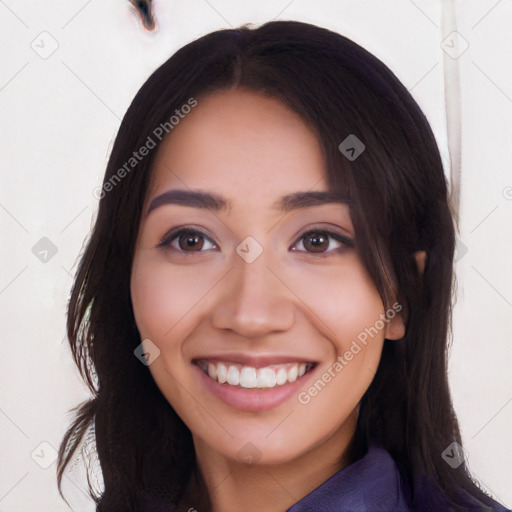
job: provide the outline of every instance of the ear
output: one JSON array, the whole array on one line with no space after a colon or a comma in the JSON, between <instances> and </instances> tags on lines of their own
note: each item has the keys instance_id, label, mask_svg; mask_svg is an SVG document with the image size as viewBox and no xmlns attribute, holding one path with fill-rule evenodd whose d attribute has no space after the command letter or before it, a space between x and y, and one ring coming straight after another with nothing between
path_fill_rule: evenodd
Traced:
<instances>
[{"instance_id":1,"label":"ear","mask_svg":"<svg viewBox=\"0 0 512 512\"><path fill-rule=\"evenodd\" d=\"M405 334L405 323L403 319L402 313L397 313L387 324L385 334L385 338L391 340L397 340L403 338ZM416 261L419 272L422 275L424 271L426 263L427 257L426 251L418 251L414 253L414 257Z\"/></svg>"},{"instance_id":2,"label":"ear","mask_svg":"<svg viewBox=\"0 0 512 512\"><path fill-rule=\"evenodd\" d=\"M398 340L404 337L405 333L405 324L401 313L397 313L394 317L389 319L389 321L386 326L385 333L385 338L389 340Z\"/></svg>"},{"instance_id":3,"label":"ear","mask_svg":"<svg viewBox=\"0 0 512 512\"><path fill-rule=\"evenodd\" d=\"M425 267L427 258L427 254L426 251L418 251L414 253L414 255L418 268L420 274L423 274Z\"/></svg>"}]
</instances>

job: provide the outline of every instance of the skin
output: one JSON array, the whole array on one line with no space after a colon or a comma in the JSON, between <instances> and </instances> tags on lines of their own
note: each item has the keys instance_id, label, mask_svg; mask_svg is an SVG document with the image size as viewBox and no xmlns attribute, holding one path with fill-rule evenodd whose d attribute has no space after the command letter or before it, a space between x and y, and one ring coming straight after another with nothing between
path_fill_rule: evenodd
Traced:
<instances>
[{"instance_id":1,"label":"skin","mask_svg":"<svg viewBox=\"0 0 512 512\"><path fill-rule=\"evenodd\" d=\"M382 301L356 250L331 238L318 253L303 234L311 229L326 230L354 239L354 231L347 204L331 203L298 209L285 214L272 208L281 195L310 191L327 191L325 164L318 141L299 116L275 100L239 88L207 97L175 127L158 151L138 239L132 268L131 291L136 321L142 339L150 339L161 352L148 368L162 392L192 432L198 461L208 488L214 512L286 510L350 462L341 458L354 434L359 402L372 380L380 359L384 339L398 339L404 336L404 325L399 313L307 404L300 404L296 394L273 409L257 412L242 411L223 402L205 387L191 361L205 354L287 355L318 363L299 391L306 391L348 349L359 333L372 326L385 312ZM171 189L197 190L217 193L229 200L229 209L217 211L175 204L163 204L146 214L148 206L154 198ZM176 238L168 248L157 246L171 229L182 226L202 231L213 243L204 240L201 250L181 250ZM248 236L252 236L264 250L254 262L248 263L237 254L236 247ZM259 460L251 467L241 462L239 452L249 442L257 448Z\"/></svg>"}]
</instances>

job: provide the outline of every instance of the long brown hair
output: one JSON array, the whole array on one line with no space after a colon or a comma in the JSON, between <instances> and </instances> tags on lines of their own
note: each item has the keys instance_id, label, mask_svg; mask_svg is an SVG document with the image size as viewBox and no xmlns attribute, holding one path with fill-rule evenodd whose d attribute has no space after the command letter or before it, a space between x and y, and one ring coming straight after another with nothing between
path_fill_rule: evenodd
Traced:
<instances>
[{"instance_id":1,"label":"long brown hair","mask_svg":"<svg viewBox=\"0 0 512 512\"><path fill-rule=\"evenodd\" d=\"M453 276L454 230L443 169L436 142L425 116L403 85L382 62L349 39L328 30L298 22L270 22L256 29L243 28L213 32L185 46L154 72L138 92L123 119L107 167L104 183L108 183L161 124L192 97L199 101L212 92L241 86L276 98L298 113L316 134L324 152L329 186L335 192L349 194L357 247L387 309L395 298L403 305L407 325L405 337L399 341L385 341L380 367L361 403L358 430L363 439L377 441L393 456L411 486L413 510L480 510L497 505L473 482L464 463L454 469L442 459L442 453L453 441L462 444L448 386L446 357L450 323ZM110 512L136 510L143 497L152 494L169 503L177 500L194 471L195 457L191 434L158 389L148 369L133 354L141 340L134 320L129 285L135 243L156 148L102 196L97 219L78 269L69 304L67 330L74 358L94 397L81 406L60 447L58 470L59 489L64 470L94 418L97 450L106 489L98 500L98 510ZM350 162L337 147L352 133L365 144L365 152ZM423 276L418 270L413 253L422 250L428 254Z\"/></svg>"}]
</instances>

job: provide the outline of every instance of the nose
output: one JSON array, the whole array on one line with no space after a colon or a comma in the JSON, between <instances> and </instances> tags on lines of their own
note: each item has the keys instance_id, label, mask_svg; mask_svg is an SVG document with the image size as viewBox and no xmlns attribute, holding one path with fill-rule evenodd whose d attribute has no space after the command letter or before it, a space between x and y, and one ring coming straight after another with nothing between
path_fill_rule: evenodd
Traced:
<instances>
[{"instance_id":1,"label":"nose","mask_svg":"<svg viewBox=\"0 0 512 512\"><path fill-rule=\"evenodd\" d=\"M268 251L264 251L255 261L249 263L235 253L233 269L223 278L223 289L217 298L212 316L212 323L215 328L230 330L246 338L259 338L271 333L283 332L292 328L295 318L294 295L276 269L272 269L264 254Z\"/></svg>"}]
</instances>

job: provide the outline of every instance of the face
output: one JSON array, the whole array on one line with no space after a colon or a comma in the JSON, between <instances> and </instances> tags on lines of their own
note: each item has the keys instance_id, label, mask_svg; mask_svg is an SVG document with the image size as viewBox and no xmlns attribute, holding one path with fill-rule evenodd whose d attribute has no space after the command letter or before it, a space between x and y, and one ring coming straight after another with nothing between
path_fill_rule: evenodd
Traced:
<instances>
[{"instance_id":1,"label":"face","mask_svg":"<svg viewBox=\"0 0 512 512\"><path fill-rule=\"evenodd\" d=\"M191 430L196 444L233 461L249 458L258 463L284 463L352 437L358 404L371 382L379 362L384 338L401 338L399 315L386 312L376 288L358 256L348 205L329 195L324 161L318 141L299 116L275 100L239 89L213 95L203 100L173 130L159 149L138 237L131 278L131 296L137 325L146 348L159 354L148 368L167 400Z\"/></svg>"}]
</instances>

